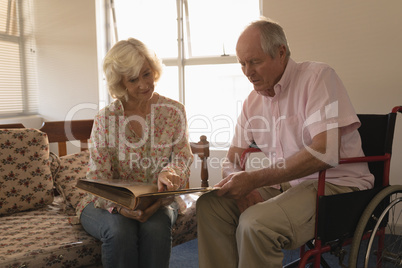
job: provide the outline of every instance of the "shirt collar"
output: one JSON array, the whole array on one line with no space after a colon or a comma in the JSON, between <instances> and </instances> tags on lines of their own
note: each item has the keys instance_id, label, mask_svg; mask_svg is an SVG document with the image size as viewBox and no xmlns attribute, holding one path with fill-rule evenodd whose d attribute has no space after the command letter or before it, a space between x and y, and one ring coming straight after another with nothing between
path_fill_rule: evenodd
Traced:
<instances>
[{"instance_id":1,"label":"shirt collar","mask_svg":"<svg viewBox=\"0 0 402 268\"><path fill-rule=\"evenodd\" d=\"M287 65L283 74L279 82L274 86L275 94L277 94L281 91L286 89L291 80L291 76L296 65L297 65L295 61L290 58L289 59Z\"/></svg>"}]
</instances>

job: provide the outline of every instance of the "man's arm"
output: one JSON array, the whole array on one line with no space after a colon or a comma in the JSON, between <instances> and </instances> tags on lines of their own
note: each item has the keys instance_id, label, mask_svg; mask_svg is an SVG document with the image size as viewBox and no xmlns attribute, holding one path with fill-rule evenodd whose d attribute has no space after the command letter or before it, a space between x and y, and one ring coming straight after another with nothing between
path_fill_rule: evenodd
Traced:
<instances>
[{"instance_id":1,"label":"man's arm","mask_svg":"<svg viewBox=\"0 0 402 268\"><path fill-rule=\"evenodd\" d=\"M231 146L228 151L227 155L223 163L222 168L222 178L226 178L228 176L233 173L242 171L240 167L240 158L242 154L246 149L237 147Z\"/></svg>"},{"instance_id":2,"label":"man's arm","mask_svg":"<svg viewBox=\"0 0 402 268\"><path fill-rule=\"evenodd\" d=\"M309 146L309 149L304 148L298 152L284 160L284 165L280 167L272 166L259 170L247 172L239 170L226 176L217 186L223 187L216 194L235 199L242 199L255 189L264 186L269 186L286 182L306 176L324 169L329 168L339 162L340 136L340 131L336 128L316 135ZM228 152L228 160L241 158L231 155L242 151L234 148ZM222 170L225 176L230 169L229 168Z\"/></svg>"}]
</instances>

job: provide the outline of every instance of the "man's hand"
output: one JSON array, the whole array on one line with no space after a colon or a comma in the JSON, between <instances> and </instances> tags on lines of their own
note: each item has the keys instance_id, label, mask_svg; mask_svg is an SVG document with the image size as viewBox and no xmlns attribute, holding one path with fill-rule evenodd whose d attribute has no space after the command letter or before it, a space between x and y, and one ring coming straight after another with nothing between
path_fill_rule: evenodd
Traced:
<instances>
[{"instance_id":1,"label":"man's hand","mask_svg":"<svg viewBox=\"0 0 402 268\"><path fill-rule=\"evenodd\" d=\"M252 179L247 172L237 172L231 174L227 177L214 186L221 187L221 189L216 192L217 195L235 199L238 207L241 213L245 211L249 207L258 203L264 201L259 192L253 187Z\"/></svg>"},{"instance_id":2,"label":"man's hand","mask_svg":"<svg viewBox=\"0 0 402 268\"><path fill-rule=\"evenodd\" d=\"M257 190L253 190L253 191L243 198L235 200L240 211L240 213L242 213L248 208L256 204L264 201L260 194Z\"/></svg>"},{"instance_id":3,"label":"man's hand","mask_svg":"<svg viewBox=\"0 0 402 268\"><path fill-rule=\"evenodd\" d=\"M221 187L216 193L219 196L223 196L229 198L235 199L239 199L243 198L247 195L253 190L255 189L252 178L250 177L248 172L240 171L242 172L236 172L231 174L214 186Z\"/></svg>"}]
</instances>

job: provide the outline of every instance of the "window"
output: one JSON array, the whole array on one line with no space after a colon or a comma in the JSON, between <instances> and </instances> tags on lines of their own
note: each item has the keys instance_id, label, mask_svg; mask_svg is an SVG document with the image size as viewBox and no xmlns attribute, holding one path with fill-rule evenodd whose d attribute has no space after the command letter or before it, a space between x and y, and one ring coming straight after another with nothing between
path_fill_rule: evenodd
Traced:
<instances>
[{"instance_id":1,"label":"window","mask_svg":"<svg viewBox=\"0 0 402 268\"><path fill-rule=\"evenodd\" d=\"M38 97L35 54L35 45L33 35L33 26L30 13L31 1L4 0L0 0L0 116L10 116L36 113L38 109Z\"/></svg>"},{"instance_id":2,"label":"window","mask_svg":"<svg viewBox=\"0 0 402 268\"><path fill-rule=\"evenodd\" d=\"M253 0L142 0L114 0L111 16L114 26L112 35L115 39L122 40L132 37L139 39L152 48L163 61L165 68L161 79L155 89L161 94L184 103L186 107L191 141L199 141L199 134L206 134L214 148L227 148L231 142L236 122L242 106L242 102L252 90L252 86L242 73L235 54L235 47L239 33L243 30L246 25L259 17L259 0Z\"/></svg>"}]
</instances>

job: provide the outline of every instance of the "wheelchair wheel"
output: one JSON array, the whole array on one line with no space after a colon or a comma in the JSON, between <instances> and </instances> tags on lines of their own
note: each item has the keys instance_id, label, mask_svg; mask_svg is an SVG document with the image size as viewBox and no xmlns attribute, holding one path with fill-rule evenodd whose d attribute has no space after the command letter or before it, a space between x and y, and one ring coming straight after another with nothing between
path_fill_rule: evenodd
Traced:
<instances>
[{"instance_id":1,"label":"wheelchair wheel","mask_svg":"<svg viewBox=\"0 0 402 268\"><path fill-rule=\"evenodd\" d=\"M396 185L394 186L389 186L380 191L371 201L364 211L356 228L350 250L349 263L349 268L360 267L380 267L384 268L389 267L402 267L402 185ZM375 231L382 227L385 227L385 235L381 236Z\"/></svg>"}]
</instances>

